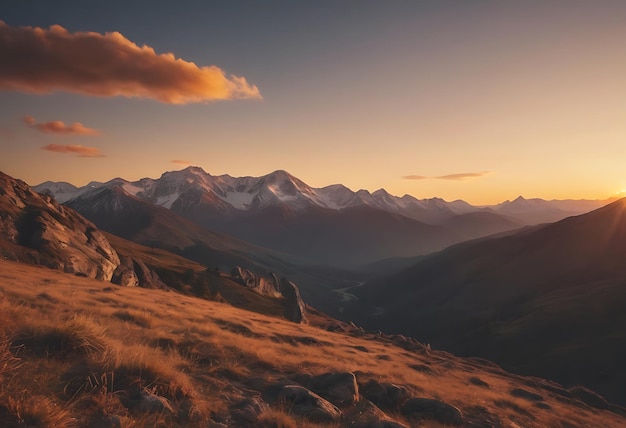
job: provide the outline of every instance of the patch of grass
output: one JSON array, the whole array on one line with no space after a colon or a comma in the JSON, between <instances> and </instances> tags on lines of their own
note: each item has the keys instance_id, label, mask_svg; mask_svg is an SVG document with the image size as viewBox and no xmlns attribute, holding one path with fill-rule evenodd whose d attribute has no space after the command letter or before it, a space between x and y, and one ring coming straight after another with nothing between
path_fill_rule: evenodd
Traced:
<instances>
[{"instance_id":1,"label":"patch of grass","mask_svg":"<svg viewBox=\"0 0 626 428\"><path fill-rule=\"evenodd\" d=\"M60 406L48 398L43 396L31 396L23 394L18 396L13 395L6 398L6 402L0 405L0 419L5 427L16 427L69 428L78 427L77 422L68 410Z\"/></svg>"},{"instance_id":2,"label":"patch of grass","mask_svg":"<svg viewBox=\"0 0 626 428\"><path fill-rule=\"evenodd\" d=\"M147 314L138 311L128 310L119 310L111 314L115 317L123 321L131 322L141 327L145 328L149 328L153 325L153 321L152 317Z\"/></svg>"},{"instance_id":3,"label":"patch of grass","mask_svg":"<svg viewBox=\"0 0 626 428\"><path fill-rule=\"evenodd\" d=\"M69 358L79 356L86 356L103 354L107 349L103 328L99 326L88 317L78 316L68 321L46 324L37 324L31 323L23 325L13 336L11 340L11 346L19 349L19 352L31 353L37 356L51 358Z\"/></svg>"},{"instance_id":4,"label":"patch of grass","mask_svg":"<svg viewBox=\"0 0 626 428\"><path fill-rule=\"evenodd\" d=\"M262 413L256 421L255 426L259 428L297 428L298 425L295 419L285 412L281 410L277 409L268 409Z\"/></svg>"}]
</instances>

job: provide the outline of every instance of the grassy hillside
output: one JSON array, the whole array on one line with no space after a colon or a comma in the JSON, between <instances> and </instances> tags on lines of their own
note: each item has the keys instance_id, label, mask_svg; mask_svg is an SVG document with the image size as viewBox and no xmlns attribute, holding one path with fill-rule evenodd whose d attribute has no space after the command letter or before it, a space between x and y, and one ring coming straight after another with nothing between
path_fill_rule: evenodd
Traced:
<instances>
[{"instance_id":1,"label":"grassy hillside","mask_svg":"<svg viewBox=\"0 0 626 428\"><path fill-rule=\"evenodd\" d=\"M441 427L443 422L433 413L417 417L406 409L410 398L436 398L461 410L466 426L544 427L549 426L624 426L626 419L614 412L589 407L555 384L536 379L511 375L491 364L437 352L406 338L381 336L312 316L310 325L294 324L279 318L246 311L228 305L162 291L119 287L106 283L33 266L0 260L0 418L4 426L69 427L75 426L130 427L178 426L183 427L207 426L310 427L377 426L371 421L392 420L407 426ZM315 390L315 379L328 372L354 373L359 389L351 401L336 400L337 391L329 388L316 389L321 396L330 398L342 413L331 421L302 411L301 404L283 393L286 385L303 385ZM399 388L395 394L377 396L372 386L393 384ZM386 415L369 401L378 400Z\"/></svg>"}]
</instances>

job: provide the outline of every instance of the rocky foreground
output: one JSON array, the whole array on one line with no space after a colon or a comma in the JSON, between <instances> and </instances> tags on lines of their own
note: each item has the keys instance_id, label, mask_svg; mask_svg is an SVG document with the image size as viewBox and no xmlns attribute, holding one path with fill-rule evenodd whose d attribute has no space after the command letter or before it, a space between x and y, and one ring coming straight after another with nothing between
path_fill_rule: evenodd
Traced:
<instances>
[{"instance_id":1,"label":"rocky foreground","mask_svg":"<svg viewBox=\"0 0 626 428\"><path fill-rule=\"evenodd\" d=\"M334 321L313 311L307 314L309 324L297 324L279 316L273 317L166 291L126 287L20 263L0 261L0 419L5 426L65 426L296 427L300 426L355 427L471 426L484 427L617 427L626 425L623 409L582 388L569 389L541 379L513 375L484 360L459 358L405 337L374 334Z\"/></svg>"}]
</instances>

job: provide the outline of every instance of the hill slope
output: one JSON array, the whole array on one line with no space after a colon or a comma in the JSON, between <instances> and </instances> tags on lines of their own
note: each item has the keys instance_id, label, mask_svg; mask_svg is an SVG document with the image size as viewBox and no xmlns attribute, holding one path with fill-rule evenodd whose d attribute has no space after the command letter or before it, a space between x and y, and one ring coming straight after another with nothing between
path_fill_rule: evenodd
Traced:
<instances>
[{"instance_id":1,"label":"hill slope","mask_svg":"<svg viewBox=\"0 0 626 428\"><path fill-rule=\"evenodd\" d=\"M626 403L626 375L623 370L623 363L626 359L626 311L626 200L621 200L588 214L568 218L552 225L537 227L509 236L460 244L429 257L402 272L353 290L362 299L349 315L369 327L412 335L441 348L465 355L481 356L497 362L509 370L551 378L566 384L580 383L599 391L614 400Z\"/></svg>"},{"instance_id":2,"label":"hill slope","mask_svg":"<svg viewBox=\"0 0 626 428\"><path fill-rule=\"evenodd\" d=\"M300 325L220 304L157 290L121 287L42 268L0 260L0 418L5 426L71 427L75 426L264 427L400 427L414 426L439 427L443 424L488 427L519 427L623 426L626 422L621 409L582 389L566 390L554 383L512 375L485 361L459 358L443 352L432 351L412 339L369 334L339 323L325 326L337 332L322 330L314 317L311 325ZM580 400L612 410L591 407Z\"/></svg>"}]
</instances>

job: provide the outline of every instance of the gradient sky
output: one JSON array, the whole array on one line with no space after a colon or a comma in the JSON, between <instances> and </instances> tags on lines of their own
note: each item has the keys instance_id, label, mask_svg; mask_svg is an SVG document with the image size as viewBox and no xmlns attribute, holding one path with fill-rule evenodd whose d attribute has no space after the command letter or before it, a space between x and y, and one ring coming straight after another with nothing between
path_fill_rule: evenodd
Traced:
<instances>
[{"instance_id":1,"label":"gradient sky","mask_svg":"<svg viewBox=\"0 0 626 428\"><path fill-rule=\"evenodd\" d=\"M63 26L68 32L118 32L134 44L151 46L158 54L168 53L201 67L214 65L226 73L246 78L235 99L190 101L170 92L132 98L60 91L46 94L0 87L0 170L34 185L46 180L67 181L81 186L92 180L105 181L118 176L133 180L184 167L184 160L213 174L260 175L284 168L315 188L340 182L355 190L363 188L372 191L383 187L393 194L463 199L476 204L496 203L520 195L550 199L611 197L626 188L626 1L365 1L124 1L91 2L3 0L0 18L10 28ZM8 60L0 58L0 77Z\"/></svg>"}]
</instances>

